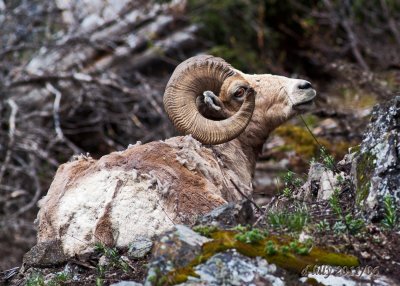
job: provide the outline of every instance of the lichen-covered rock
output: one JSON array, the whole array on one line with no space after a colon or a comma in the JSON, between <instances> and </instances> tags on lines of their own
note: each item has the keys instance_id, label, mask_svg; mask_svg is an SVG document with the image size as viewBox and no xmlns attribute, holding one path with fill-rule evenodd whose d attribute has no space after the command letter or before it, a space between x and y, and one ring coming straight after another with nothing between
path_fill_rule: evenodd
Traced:
<instances>
[{"instance_id":1,"label":"lichen-covered rock","mask_svg":"<svg viewBox=\"0 0 400 286\"><path fill-rule=\"evenodd\" d=\"M144 257L146 255L150 252L153 245L153 241L146 237L142 237L144 238L139 238L131 243L129 247L128 253L128 257L131 258L135 259Z\"/></svg>"},{"instance_id":2,"label":"lichen-covered rock","mask_svg":"<svg viewBox=\"0 0 400 286\"><path fill-rule=\"evenodd\" d=\"M323 164L317 163L312 164L310 168L307 181L300 189L296 191L295 196L310 202L325 200L330 198L335 188L341 190L341 181L351 182L354 188L355 200L349 198L354 206L362 210L368 219L374 221L378 221L382 219L384 215L384 206L383 201L386 196L391 196L396 204L400 207L400 96L398 96L387 102L377 106L373 109L371 121L365 133L361 145L350 149L350 154L347 154L342 161L337 164L337 169L335 172L326 168Z\"/></svg>"},{"instance_id":3,"label":"lichen-covered rock","mask_svg":"<svg viewBox=\"0 0 400 286\"><path fill-rule=\"evenodd\" d=\"M308 174L308 178L306 182L300 189L295 192L295 197L299 199L311 202L326 200L330 198L334 192L335 188L339 188L340 181L344 179L345 174L341 172L342 173L336 173L329 169L321 163L312 163ZM342 179L338 179L341 177Z\"/></svg>"},{"instance_id":4,"label":"lichen-covered rock","mask_svg":"<svg viewBox=\"0 0 400 286\"><path fill-rule=\"evenodd\" d=\"M276 286L285 285L284 279L278 276L277 268L274 264L270 264L264 259L258 257L256 258L250 258L243 255L232 249L224 252L215 254L203 264L196 266L194 270L195 273L198 277L189 276L188 281L179 285L191 286L198 285L258 285L272 285Z\"/></svg>"},{"instance_id":5,"label":"lichen-covered rock","mask_svg":"<svg viewBox=\"0 0 400 286\"><path fill-rule=\"evenodd\" d=\"M233 227L239 224L243 225L250 224L254 221L254 215L250 200L245 200L238 203L232 203L226 204L216 208L207 214L203 215L198 219L197 224L206 225L210 225L215 226L219 228L225 229Z\"/></svg>"},{"instance_id":6,"label":"lichen-covered rock","mask_svg":"<svg viewBox=\"0 0 400 286\"><path fill-rule=\"evenodd\" d=\"M397 96L391 100L374 108L372 113L372 117L359 150L353 160L351 169L353 181L356 189L356 202L370 219L375 220L381 219L383 215L383 198L388 195L393 197L397 205L400 206L400 96Z\"/></svg>"},{"instance_id":7,"label":"lichen-covered rock","mask_svg":"<svg viewBox=\"0 0 400 286\"><path fill-rule=\"evenodd\" d=\"M155 244L153 252L153 260L151 261L149 270L145 285L151 285L159 283L163 284L162 279L171 271L178 268L184 267L193 260L196 256L200 255L202 245L211 240L202 236L183 225L176 225L174 229L164 234Z\"/></svg>"},{"instance_id":8,"label":"lichen-covered rock","mask_svg":"<svg viewBox=\"0 0 400 286\"><path fill-rule=\"evenodd\" d=\"M59 240L53 240L47 242L39 243L33 247L30 251L26 253L23 260L24 264L28 266L39 267L45 267L57 265L62 263L66 261L67 259L62 250L61 241Z\"/></svg>"}]
</instances>

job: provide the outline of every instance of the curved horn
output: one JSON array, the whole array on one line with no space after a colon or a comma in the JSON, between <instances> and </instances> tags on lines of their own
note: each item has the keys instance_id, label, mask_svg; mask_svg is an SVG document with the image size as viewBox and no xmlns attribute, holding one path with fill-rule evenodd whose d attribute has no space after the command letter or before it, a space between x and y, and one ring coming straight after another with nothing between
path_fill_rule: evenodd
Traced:
<instances>
[{"instance_id":1,"label":"curved horn","mask_svg":"<svg viewBox=\"0 0 400 286\"><path fill-rule=\"evenodd\" d=\"M255 105L255 97L254 93L250 93L245 96L244 101L239 111L232 116L224 120L216 121L208 119L201 115L196 106L196 98L201 95L204 91L209 90L218 95L223 83L228 77L235 75L235 71L223 59L210 56L202 55L190 58L179 65L175 70L166 87L163 101L165 109L171 121L179 131L185 134L191 134L196 139L205 144L220 144L232 140L242 133L250 121Z\"/></svg>"}]
</instances>

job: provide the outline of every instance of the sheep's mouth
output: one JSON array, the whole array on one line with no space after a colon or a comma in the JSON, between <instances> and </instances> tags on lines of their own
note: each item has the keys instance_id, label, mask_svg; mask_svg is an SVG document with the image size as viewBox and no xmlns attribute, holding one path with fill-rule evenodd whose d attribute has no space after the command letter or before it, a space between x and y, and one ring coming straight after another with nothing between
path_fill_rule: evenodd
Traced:
<instances>
[{"instance_id":1,"label":"sheep's mouth","mask_svg":"<svg viewBox=\"0 0 400 286\"><path fill-rule=\"evenodd\" d=\"M306 98L299 102L294 104L293 107L294 110L302 111L306 111L313 108L315 104L314 105L314 100L316 96L316 94L315 90L311 90L313 91L308 94L308 98Z\"/></svg>"},{"instance_id":2,"label":"sheep's mouth","mask_svg":"<svg viewBox=\"0 0 400 286\"><path fill-rule=\"evenodd\" d=\"M310 107L314 105L314 98L312 98L306 101L301 102L294 105L293 108L298 110L302 110L302 109Z\"/></svg>"}]
</instances>

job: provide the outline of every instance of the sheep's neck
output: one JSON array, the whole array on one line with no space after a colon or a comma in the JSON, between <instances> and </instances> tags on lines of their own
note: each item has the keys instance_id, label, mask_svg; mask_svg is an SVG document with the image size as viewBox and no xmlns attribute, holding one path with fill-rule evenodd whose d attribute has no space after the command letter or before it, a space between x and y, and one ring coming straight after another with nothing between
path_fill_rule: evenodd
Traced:
<instances>
[{"instance_id":1,"label":"sheep's neck","mask_svg":"<svg viewBox=\"0 0 400 286\"><path fill-rule=\"evenodd\" d=\"M233 171L236 175L238 184L242 186L250 187L254 174L257 159L262 150L262 147L269 133L261 132L260 128L255 124L250 123L248 127L238 138L223 144L214 146L214 150L219 154L226 168Z\"/></svg>"},{"instance_id":2,"label":"sheep's neck","mask_svg":"<svg viewBox=\"0 0 400 286\"><path fill-rule=\"evenodd\" d=\"M236 140L239 141L241 149L247 159L247 165L252 177L254 176L256 162L259 156L262 151L263 145L269 134L269 130L267 133L263 130L256 124L252 124L251 122L244 132Z\"/></svg>"}]
</instances>

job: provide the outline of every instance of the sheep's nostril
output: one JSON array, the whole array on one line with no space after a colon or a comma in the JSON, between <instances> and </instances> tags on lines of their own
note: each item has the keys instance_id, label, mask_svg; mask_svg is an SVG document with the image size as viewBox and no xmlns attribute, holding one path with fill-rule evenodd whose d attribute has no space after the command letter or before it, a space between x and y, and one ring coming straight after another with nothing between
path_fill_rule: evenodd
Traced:
<instances>
[{"instance_id":1,"label":"sheep's nostril","mask_svg":"<svg viewBox=\"0 0 400 286\"><path fill-rule=\"evenodd\" d=\"M311 83L306 81L303 82L298 85L298 89L311 89L312 87Z\"/></svg>"}]
</instances>

